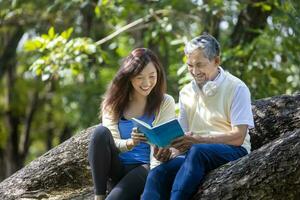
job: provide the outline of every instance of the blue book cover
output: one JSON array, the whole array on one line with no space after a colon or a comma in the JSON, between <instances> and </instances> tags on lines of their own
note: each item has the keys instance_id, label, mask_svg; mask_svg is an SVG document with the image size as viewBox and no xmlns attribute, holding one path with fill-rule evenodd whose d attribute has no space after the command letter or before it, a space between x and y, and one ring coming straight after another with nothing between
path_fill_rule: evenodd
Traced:
<instances>
[{"instance_id":1,"label":"blue book cover","mask_svg":"<svg viewBox=\"0 0 300 200\"><path fill-rule=\"evenodd\" d=\"M132 119L134 126L138 128L138 131L144 134L150 143L154 144L160 147L165 147L169 145L173 140L184 135L184 132L181 127L177 119L173 119L167 122L161 124L154 127L152 127L146 123L142 121L135 118L132 118Z\"/></svg>"}]
</instances>

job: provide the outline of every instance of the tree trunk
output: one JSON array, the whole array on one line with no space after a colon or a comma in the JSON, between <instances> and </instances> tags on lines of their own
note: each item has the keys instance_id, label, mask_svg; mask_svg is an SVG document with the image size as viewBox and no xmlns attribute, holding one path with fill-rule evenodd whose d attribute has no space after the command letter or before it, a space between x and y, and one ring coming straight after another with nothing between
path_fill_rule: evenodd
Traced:
<instances>
[{"instance_id":1,"label":"tree trunk","mask_svg":"<svg viewBox=\"0 0 300 200\"><path fill-rule=\"evenodd\" d=\"M21 143L20 158L22 164L24 163L30 146L30 136L31 128L34 116L38 108L39 98L39 93L37 89L33 92L33 94L30 101L28 110L26 114L24 132L23 136L23 140Z\"/></svg>"},{"instance_id":2,"label":"tree trunk","mask_svg":"<svg viewBox=\"0 0 300 200\"><path fill-rule=\"evenodd\" d=\"M64 127L60 135L59 136L59 143L62 143L68 139L72 136L72 132L74 132L71 130L75 129L68 123L65 123Z\"/></svg>"},{"instance_id":3,"label":"tree trunk","mask_svg":"<svg viewBox=\"0 0 300 200\"><path fill-rule=\"evenodd\" d=\"M235 47L235 46L239 45L243 46L248 43L248 44L252 42L260 33L258 30L263 30L267 24L267 19L270 15L273 9L274 5L264 0L250 0L248 5L245 9L241 11L238 17L238 21L234 28L234 29L230 37L231 39L231 47ZM270 10L264 10L263 6L258 4L265 4L269 6L270 6Z\"/></svg>"},{"instance_id":4,"label":"tree trunk","mask_svg":"<svg viewBox=\"0 0 300 200\"><path fill-rule=\"evenodd\" d=\"M47 126L46 131L45 131L47 136L46 143L47 150L49 150L53 148L53 144L52 146L54 135L54 129L55 125L53 121L53 111L51 110L47 112ZM44 97L47 102L48 102L49 106L53 107L52 106L53 102L52 103L52 98L54 94L56 89L55 81L56 80L52 79L48 86L48 94Z\"/></svg>"},{"instance_id":5,"label":"tree trunk","mask_svg":"<svg viewBox=\"0 0 300 200\"><path fill-rule=\"evenodd\" d=\"M0 181L4 180L6 177L6 171L5 158L4 151L0 146L0 167L1 165L0 172Z\"/></svg>"},{"instance_id":6,"label":"tree trunk","mask_svg":"<svg viewBox=\"0 0 300 200\"><path fill-rule=\"evenodd\" d=\"M19 43L24 33L24 31L23 27L19 26L12 34L10 37L6 38L8 41L5 46L4 48L3 55L0 56L0 81L4 76L4 75L7 71L12 65L15 65L16 55L16 50Z\"/></svg>"},{"instance_id":7,"label":"tree trunk","mask_svg":"<svg viewBox=\"0 0 300 200\"><path fill-rule=\"evenodd\" d=\"M6 107L4 116L8 135L7 141L5 143L6 148L1 151L0 160L2 171L0 176L0 180L12 174L22 167L22 163L20 162L19 145L19 131L20 117L15 114L16 98L15 88L16 76L15 78L17 63L16 54L16 50L19 43L24 33L24 29L22 26L18 26L12 33L8 38L8 42L6 44L2 55L0 55L0 81L4 77L6 77L7 85Z\"/></svg>"},{"instance_id":8,"label":"tree trunk","mask_svg":"<svg viewBox=\"0 0 300 200\"><path fill-rule=\"evenodd\" d=\"M286 133L300 128L300 93L293 96L285 95L259 100L255 102L252 108L254 116L255 128L250 130L252 151L253 150L257 149L271 141Z\"/></svg>"},{"instance_id":9,"label":"tree trunk","mask_svg":"<svg viewBox=\"0 0 300 200\"><path fill-rule=\"evenodd\" d=\"M210 11L208 11L205 9L203 9L202 12L199 12L199 19L201 19L201 23L204 29L203 32L206 32L212 35L218 40L219 40L220 32L220 23L223 17L224 13L225 12L221 9L215 9L213 13L210 9ZM210 6L208 7L213 7L214 2L208 0L204 0L203 2L204 6L205 4ZM217 13L214 13L215 12Z\"/></svg>"},{"instance_id":10,"label":"tree trunk","mask_svg":"<svg viewBox=\"0 0 300 200\"><path fill-rule=\"evenodd\" d=\"M239 199L251 199L255 200L268 199L272 200L293 199L299 199L300 195L300 142L300 128L296 130L285 134L274 141L266 145L246 156L234 162L229 163L209 173L206 178L203 185L193 199L212 199L216 200Z\"/></svg>"},{"instance_id":11,"label":"tree trunk","mask_svg":"<svg viewBox=\"0 0 300 200\"><path fill-rule=\"evenodd\" d=\"M15 89L16 77L15 79L16 69L16 65L15 61L9 61L11 62L7 70L7 94L6 99L7 105L7 109L5 112L5 118L6 126L8 130L8 140L6 144L6 150L7 152L5 157L6 159L6 177L12 174L22 167L21 163L18 161L20 161L19 146L19 138L20 136L19 131L20 117L14 112L16 108L15 107L16 96Z\"/></svg>"},{"instance_id":12,"label":"tree trunk","mask_svg":"<svg viewBox=\"0 0 300 200\"><path fill-rule=\"evenodd\" d=\"M300 195L300 122L300 94L292 96L286 95L264 99L255 102L253 107L256 127L250 132L252 139L251 139L254 151L250 154L236 161L227 164L209 173L194 199L297 199ZM92 199L93 196L91 175L87 160L87 148L91 133L95 127L92 127L76 135L57 147L51 150L2 182L0 184L0 198L5 200L22 198L33 199L40 199L44 198L55 199Z\"/></svg>"}]
</instances>

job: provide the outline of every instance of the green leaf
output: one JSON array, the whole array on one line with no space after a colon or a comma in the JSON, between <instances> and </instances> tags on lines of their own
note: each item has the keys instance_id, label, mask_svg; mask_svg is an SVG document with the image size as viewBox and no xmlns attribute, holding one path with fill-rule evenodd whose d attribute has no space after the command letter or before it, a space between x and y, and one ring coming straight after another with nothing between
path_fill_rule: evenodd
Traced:
<instances>
[{"instance_id":1,"label":"green leaf","mask_svg":"<svg viewBox=\"0 0 300 200\"><path fill-rule=\"evenodd\" d=\"M100 7L98 6L96 6L94 10L96 16L98 19L101 15L100 11Z\"/></svg>"},{"instance_id":2,"label":"green leaf","mask_svg":"<svg viewBox=\"0 0 300 200\"><path fill-rule=\"evenodd\" d=\"M42 74L42 69L41 68L37 68L35 72L36 75L39 76Z\"/></svg>"},{"instance_id":3,"label":"green leaf","mask_svg":"<svg viewBox=\"0 0 300 200\"><path fill-rule=\"evenodd\" d=\"M42 42L36 39L37 40L30 40L26 42L25 41L24 47L25 51L33 51L38 49L42 46Z\"/></svg>"},{"instance_id":4,"label":"green leaf","mask_svg":"<svg viewBox=\"0 0 300 200\"><path fill-rule=\"evenodd\" d=\"M48 31L48 35L50 39L53 39L55 36L55 32L54 27L51 27Z\"/></svg>"},{"instance_id":5,"label":"green leaf","mask_svg":"<svg viewBox=\"0 0 300 200\"><path fill-rule=\"evenodd\" d=\"M74 29L72 27L70 28L65 31L61 33L61 36L65 39L69 39Z\"/></svg>"},{"instance_id":6,"label":"green leaf","mask_svg":"<svg viewBox=\"0 0 300 200\"><path fill-rule=\"evenodd\" d=\"M105 6L111 1L107 0L103 0L102 3L103 6Z\"/></svg>"},{"instance_id":7,"label":"green leaf","mask_svg":"<svg viewBox=\"0 0 300 200\"><path fill-rule=\"evenodd\" d=\"M271 11L272 7L271 6L267 4L263 4L262 7L263 10L266 11Z\"/></svg>"},{"instance_id":8,"label":"green leaf","mask_svg":"<svg viewBox=\"0 0 300 200\"><path fill-rule=\"evenodd\" d=\"M46 34L42 34L41 37L46 40L50 39L48 35Z\"/></svg>"}]
</instances>

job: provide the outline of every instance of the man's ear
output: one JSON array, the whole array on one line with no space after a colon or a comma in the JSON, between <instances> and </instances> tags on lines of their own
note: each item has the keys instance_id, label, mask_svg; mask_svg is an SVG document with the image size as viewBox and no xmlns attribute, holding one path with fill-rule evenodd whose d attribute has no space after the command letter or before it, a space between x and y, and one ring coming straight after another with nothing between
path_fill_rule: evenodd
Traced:
<instances>
[{"instance_id":1,"label":"man's ear","mask_svg":"<svg viewBox=\"0 0 300 200\"><path fill-rule=\"evenodd\" d=\"M217 67L218 66L219 66L221 61L220 56L216 56L214 59L214 61Z\"/></svg>"}]
</instances>

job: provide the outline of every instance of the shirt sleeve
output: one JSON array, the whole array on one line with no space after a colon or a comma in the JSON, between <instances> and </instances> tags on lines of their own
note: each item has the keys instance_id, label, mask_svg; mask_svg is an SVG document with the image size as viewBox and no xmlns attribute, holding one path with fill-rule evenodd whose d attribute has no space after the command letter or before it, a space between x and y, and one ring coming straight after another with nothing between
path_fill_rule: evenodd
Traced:
<instances>
[{"instance_id":1,"label":"shirt sleeve","mask_svg":"<svg viewBox=\"0 0 300 200\"><path fill-rule=\"evenodd\" d=\"M159 111L156 116L154 121L153 122L153 126L155 126L162 123L169 121L172 119L174 119L176 117L175 108L175 101L173 97L169 95L165 94L165 96L161 106L160 107Z\"/></svg>"},{"instance_id":2,"label":"shirt sleeve","mask_svg":"<svg viewBox=\"0 0 300 200\"><path fill-rule=\"evenodd\" d=\"M178 120L184 132L188 132L189 130L188 124L186 111L179 97L179 115Z\"/></svg>"},{"instance_id":3,"label":"shirt sleeve","mask_svg":"<svg viewBox=\"0 0 300 200\"><path fill-rule=\"evenodd\" d=\"M109 113L105 112L104 111L102 118L102 122L103 126L107 127L110 131L114 139L116 146L121 152L125 152L129 150L127 147L126 142L127 142L126 139L121 139L119 130L118 125L118 121L113 120L112 116Z\"/></svg>"},{"instance_id":4,"label":"shirt sleeve","mask_svg":"<svg viewBox=\"0 0 300 200\"><path fill-rule=\"evenodd\" d=\"M251 95L249 90L247 86L245 85L239 85L236 89L234 94L233 101L231 107L231 111L230 115L231 119L231 124L232 126L241 125L248 125L248 129L252 128L254 127L254 123L252 110L251 103Z\"/></svg>"}]
</instances>

